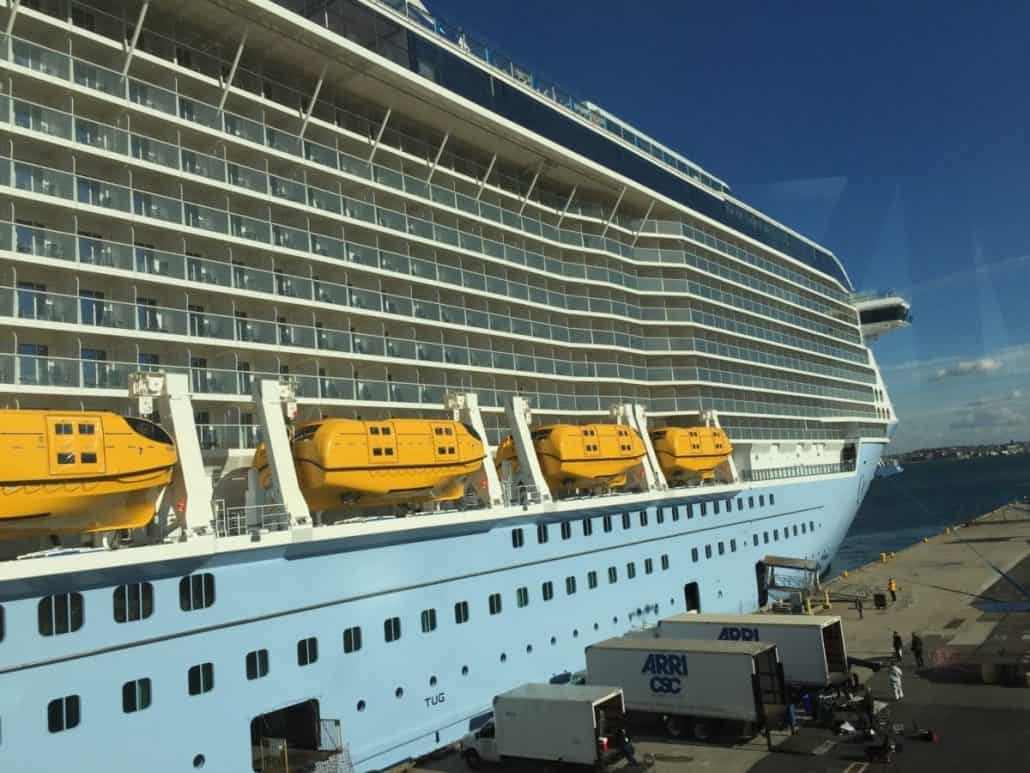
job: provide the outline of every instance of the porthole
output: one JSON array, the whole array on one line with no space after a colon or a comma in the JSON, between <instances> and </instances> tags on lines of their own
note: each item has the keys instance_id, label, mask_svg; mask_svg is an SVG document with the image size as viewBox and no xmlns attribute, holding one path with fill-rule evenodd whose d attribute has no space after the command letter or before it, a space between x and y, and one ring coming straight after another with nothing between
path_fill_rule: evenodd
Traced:
<instances>
[{"instance_id":1,"label":"porthole","mask_svg":"<svg viewBox=\"0 0 1030 773\"><path fill-rule=\"evenodd\" d=\"M205 756L202 754L197 754L193 759L193 768L198 769L203 768L206 762Z\"/></svg>"},{"instance_id":2,"label":"porthole","mask_svg":"<svg viewBox=\"0 0 1030 773\"><path fill-rule=\"evenodd\" d=\"M395 697L399 699L403 697L404 692L402 687L397 687L395 691Z\"/></svg>"},{"instance_id":3,"label":"porthole","mask_svg":"<svg viewBox=\"0 0 1030 773\"><path fill-rule=\"evenodd\" d=\"M618 618L617 616L613 616L612 620L613 624L617 624L618 622Z\"/></svg>"},{"instance_id":4,"label":"porthole","mask_svg":"<svg viewBox=\"0 0 1030 773\"><path fill-rule=\"evenodd\" d=\"M579 634L579 633L578 629L574 629L573 632L573 638L578 638Z\"/></svg>"},{"instance_id":5,"label":"porthole","mask_svg":"<svg viewBox=\"0 0 1030 773\"><path fill-rule=\"evenodd\" d=\"M557 641L556 637L552 636L550 639L550 644L553 645L551 646L556 645Z\"/></svg>"},{"instance_id":6,"label":"porthole","mask_svg":"<svg viewBox=\"0 0 1030 773\"><path fill-rule=\"evenodd\" d=\"M366 704L364 700L359 700L357 704L357 711L362 712L366 709Z\"/></svg>"},{"instance_id":7,"label":"porthole","mask_svg":"<svg viewBox=\"0 0 1030 773\"><path fill-rule=\"evenodd\" d=\"M527 644L526 646L526 650L527 654L529 654L533 652L533 645L531 644Z\"/></svg>"},{"instance_id":8,"label":"porthole","mask_svg":"<svg viewBox=\"0 0 1030 773\"><path fill-rule=\"evenodd\" d=\"M593 625L593 629L596 631L599 630L599 623L595 622Z\"/></svg>"},{"instance_id":9,"label":"porthole","mask_svg":"<svg viewBox=\"0 0 1030 773\"><path fill-rule=\"evenodd\" d=\"M437 682L437 677L434 675L432 675L429 680L429 684L431 687L436 686Z\"/></svg>"},{"instance_id":10,"label":"porthole","mask_svg":"<svg viewBox=\"0 0 1030 773\"><path fill-rule=\"evenodd\" d=\"M507 660L507 654L502 652L500 655L500 659L499 657L501 663L505 663Z\"/></svg>"},{"instance_id":11,"label":"porthole","mask_svg":"<svg viewBox=\"0 0 1030 773\"><path fill-rule=\"evenodd\" d=\"M469 667L466 665L464 665L461 670L462 677L463 676L467 676L469 673Z\"/></svg>"},{"instance_id":12,"label":"porthole","mask_svg":"<svg viewBox=\"0 0 1030 773\"><path fill-rule=\"evenodd\" d=\"M669 602L671 606L675 606L675 599L672 597L670 597L670 602Z\"/></svg>"}]
</instances>

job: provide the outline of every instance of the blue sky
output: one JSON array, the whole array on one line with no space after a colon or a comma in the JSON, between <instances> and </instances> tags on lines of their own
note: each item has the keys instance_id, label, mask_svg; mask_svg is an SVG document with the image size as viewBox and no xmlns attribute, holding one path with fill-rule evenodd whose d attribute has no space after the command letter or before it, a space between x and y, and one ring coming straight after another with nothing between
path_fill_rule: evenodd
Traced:
<instances>
[{"instance_id":1,"label":"blue sky","mask_svg":"<svg viewBox=\"0 0 1030 773\"><path fill-rule=\"evenodd\" d=\"M894 449L1030 438L1030 95L1028 90L1030 5L1024 2L958 3L883 2L697 3L650 0L639 2L428 0L430 8L662 141L728 182L736 195L829 247L842 259L857 289L897 289L912 298L916 325L881 340L874 347L902 422Z\"/></svg>"}]
</instances>

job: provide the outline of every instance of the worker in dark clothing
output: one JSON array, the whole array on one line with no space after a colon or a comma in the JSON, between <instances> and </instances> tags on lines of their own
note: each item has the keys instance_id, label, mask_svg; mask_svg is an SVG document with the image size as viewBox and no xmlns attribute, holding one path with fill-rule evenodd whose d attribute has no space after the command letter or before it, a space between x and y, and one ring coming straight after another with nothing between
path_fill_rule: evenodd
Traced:
<instances>
[{"instance_id":1,"label":"worker in dark clothing","mask_svg":"<svg viewBox=\"0 0 1030 773\"><path fill-rule=\"evenodd\" d=\"M867 686L865 695L863 701L863 707L867 717L868 725L872 728L875 718L875 701L871 689Z\"/></svg>"},{"instance_id":2,"label":"worker in dark clothing","mask_svg":"<svg viewBox=\"0 0 1030 773\"><path fill-rule=\"evenodd\" d=\"M635 750L633 745L625 728L620 730L618 737L619 739L619 747L621 752L629 764L635 767L640 767L635 757Z\"/></svg>"},{"instance_id":3,"label":"worker in dark clothing","mask_svg":"<svg viewBox=\"0 0 1030 773\"><path fill-rule=\"evenodd\" d=\"M857 598L855 602L857 611L858 613L859 619L863 619L863 601L861 598Z\"/></svg>"},{"instance_id":4,"label":"worker in dark clothing","mask_svg":"<svg viewBox=\"0 0 1030 773\"><path fill-rule=\"evenodd\" d=\"M894 631L892 638L892 646L893 654L897 661L901 662L903 654L903 641L900 635L897 631Z\"/></svg>"},{"instance_id":5,"label":"worker in dark clothing","mask_svg":"<svg viewBox=\"0 0 1030 773\"><path fill-rule=\"evenodd\" d=\"M920 636L913 632L911 638L910 648L915 660L917 668L924 668L923 647L923 642Z\"/></svg>"}]
</instances>

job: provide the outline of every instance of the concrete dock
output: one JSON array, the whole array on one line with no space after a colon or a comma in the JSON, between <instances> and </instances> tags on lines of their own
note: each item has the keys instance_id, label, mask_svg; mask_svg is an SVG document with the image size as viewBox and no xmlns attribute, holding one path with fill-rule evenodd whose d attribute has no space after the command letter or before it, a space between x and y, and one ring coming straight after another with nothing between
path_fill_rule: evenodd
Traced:
<instances>
[{"instance_id":1,"label":"concrete dock","mask_svg":"<svg viewBox=\"0 0 1030 773\"><path fill-rule=\"evenodd\" d=\"M903 700L890 701L885 668L876 674L864 668L855 669L898 724L936 731L939 742L906 740L891 769L924 773L973 773L1030 771L1030 686L1024 673L1030 669L1030 598L1024 589L1030 590L1030 503L1008 506L897 553L886 561L870 564L824 584L831 597L830 610L816 603L813 613L842 616L849 655L872 660L890 658L892 632L898 631L905 642ZM709 770L721 773L865 773L885 766L867 762L863 743L835 735L831 729L806 722L799 737L774 731L772 753L762 735L746 742L728 739L711 743L671 742L641 730L634 739L638 760L653 759L652 771L663 773ZM414 765L420 772L457 773L466 769L456 753L443 753ZM908 646L913 631L924 639L925 668L917 669ZM897 600L878 610L874 605L874 593L884 593L892 576L898 585ZM540 771L547 765L504 762L497 771ZM852 599L865 599L861 619ZM614 770L635 773L632 767L621 762Z\"/></svg>"}]
</instances>

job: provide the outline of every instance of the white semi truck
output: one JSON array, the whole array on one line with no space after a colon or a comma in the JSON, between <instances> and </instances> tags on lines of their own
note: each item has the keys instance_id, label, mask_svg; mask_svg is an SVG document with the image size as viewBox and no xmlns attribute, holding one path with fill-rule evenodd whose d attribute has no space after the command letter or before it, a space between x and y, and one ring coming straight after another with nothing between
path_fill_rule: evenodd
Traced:
<instances>
[{"instance_id":1,"label":"white semi truck","mask_svg":"<svg viewBox=\"0 0 1030 773\"><path fill-rule=\"evenodd\" d=\"M734 721L754 728L780 722L786 703L786 692L776 646L772 643L690 640L632 636L623 636L586 647L587 682L618 685L623 690L626 709L629 714L661 721L670 735L679 738L689 733L699 740L705 740L725 721Z\"/></svg>"},{"instance_id":2,"label":"white semi truck","mask_svg":"<svg viewBox=\"0 0 1030 773\"><path fill-rule=\"evenodd\" d=\"M777 644L786 682L793 687L825 687L841 683L849 677L849 666L841 618L837 616L822 616L758 614L728 615L706 614L681 614L661 620L657 626L657 635L661 638L683 639L687 638L717 641L769 642Z\"/></svg>"},{"instance_id":3,"label":"white semi truck","mask_svg":"<svg viewBox=\"0 0 1030 773\"><path fill-rule=\"evenodd\" d=\"M493 704L493 717L479 729L465 736L461 743L461 755L470 768L477 769L484 762L497 762L504 758L522 758L600 766L618 742L612 736L623 731L625 710L622 690L616 687L595 685L541 684L527 684L495 697Z\"/></svg>"}]
</instances>

